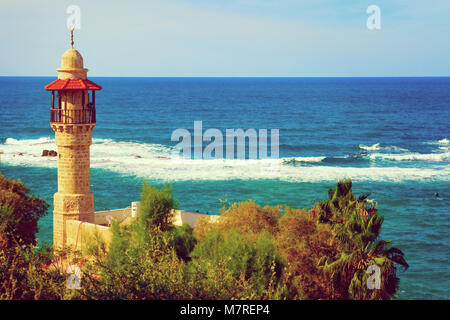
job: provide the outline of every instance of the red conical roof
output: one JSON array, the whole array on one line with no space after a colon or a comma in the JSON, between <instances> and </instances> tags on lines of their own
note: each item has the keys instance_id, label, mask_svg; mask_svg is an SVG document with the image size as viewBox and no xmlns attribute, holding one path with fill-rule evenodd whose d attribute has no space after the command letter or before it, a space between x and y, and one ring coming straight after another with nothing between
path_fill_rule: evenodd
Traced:
<instances>
[{"instance_id":1,"label":"red conical roof","mask_svg":"<svg viewBox=\"0 0 450 320\"><path fill-rule=\"evenodd\" d=\"M85 79L67 79L63 80L61 79L57 79L44 87L46 91L67 90L100 90L103 88L102 87L89 80Z\"/></svg>"}]
</instances>

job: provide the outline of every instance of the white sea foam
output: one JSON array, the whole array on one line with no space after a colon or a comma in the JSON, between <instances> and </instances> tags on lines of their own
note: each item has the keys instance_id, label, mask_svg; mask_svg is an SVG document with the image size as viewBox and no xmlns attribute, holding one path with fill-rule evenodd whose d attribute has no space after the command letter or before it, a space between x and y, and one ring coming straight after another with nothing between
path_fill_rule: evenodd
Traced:
<instances>
[{"instance_id":1,"label":"white sea foam","mask_svg":"<svg viewBox=\"0 0 450 320\"><path fill-rule=\"evenodd\" d=\"M424 154L418 153L412 153L394 154L374 153L367 156L370 160L379 160L402 161L439 161L437 162L444 161L450 161L450 150L449 152L437 153Z\"/></svg>"},{"instance_id":2,"label":"white sea foam","mask_svg":"<svg viewBox=\"0 0 450 320\"><path fill-rule=\"evenodd\" d=\"M405 151L403 152L409 151L408 149L399 147L397 146L387 146L383 148L383 150L394 151Z\"/></svg>"},{"instance_id":3,"label":"white sea foam","mask_svg":"<svg viewBox=\"0 0 450 320\"><path fill-rule=\"evenodd\" d=\"M172 157L172 148L163 145L132 142L118 142L108 139L93 139L93 144L91 148L91 167L105 169L110 171L152 179L176 181L187 180L219 180L242 179L278 179L288 181L305 182L332 181L345 177L350 177L355 180L384 181L426 180L433 179L450 181L450 166L445 164L438 164L432 167L425 168L377 167L362 168L352 167L343 167L316 165L326 157L301 157L274 159L252 160L192 160ZM4 144L0 144L1 161L9 165L56 168L57 162L56 157L41 157L42 149L57 150L54 139L47 138L20 140L8 138ZM413 154L409 155L390 155L395 160L403 159L397 157L408 157L414 160L440 161L449 159L449 153L437 153L426 155ZM310 162L311 166L294 166L285 163L293 160L305 162ZM384 154L380 156L390 156Z\"/></svg>"},{"instance_id":4,"label":"white sea foam","mask_svg":"<svg viewBox=\"0 0 450 320\"><path fill-rule=\"evenodd\" d=\"M327 157L322 156L318 156L316 157L289 157L283 158L283 162L286 163L293 161L309 163L317 163L322 161Z\"/></svg>"},{"instance_id":5,"label":"white sea foam","mask_svg":"<svg viewBox=\"0 0 450 320\"><path fill-rule=\"evenodd\" d=\"M449 146L450 148L450 140L446 138L442 138L444 139L441 139L437 141L426 142L424 143L434 145Z\"/></svg>"},{"instance_id":6,"label":"white sea foam","mask_svg":"<svg viewBox=\"0 0 450 320\"><path fill-rule=\"evenodd\" d=\"M450 149L445 146L440 146L435 150L431 153L425 154L415 152L411 152L407 149L396 146L380 146L380 143L377 143L371 146L360 145L359 147L364 150L369 151L377 151L379 152L374 152L364 155L363 158L369 159L373 161L381 161L385 160L392 161L429 161L433 162L448 161L450 160ZM429 144L445 145L448 141L447 139L443 139L436 142L430 143Z\"/></svg>"},{"instance_id":7,"label":"white sea foam","mask_svg":"<svg viewBox=\"0 0 450 320\"><path fill-rule=\"evenodd\" d=\"M368 151L374 151L381 150L380 143L376 143L371 146L369 146L361 144L359 146L360 149Z\"/></svg>"},{"instance_id":8,"label":"white sea foam","mask_svg":"<svg viewBox=\"0 0 450 320\"><path fill-rule=\"evenodd\" d=\"M29 139L17 140L13 138L7 138L5 142L5 145L37 145L50 144L55 141L52 138L48 137L41 137L43 138L33 139Z\"/></svg>"},{"instance_id":9,"label":"white sea foam","mask_svg":"<svg viewBox=\"0 0 450 320\"><path fill-rule=\"evenodd\" d=\"M408 149L403 148L396 146L380 146L380 143L376 143L371 146L369 146L362 144L359 145L359 148L366 151L378 151L382 150L391 151L408 151Z\"/></svg>"}]
</instances>

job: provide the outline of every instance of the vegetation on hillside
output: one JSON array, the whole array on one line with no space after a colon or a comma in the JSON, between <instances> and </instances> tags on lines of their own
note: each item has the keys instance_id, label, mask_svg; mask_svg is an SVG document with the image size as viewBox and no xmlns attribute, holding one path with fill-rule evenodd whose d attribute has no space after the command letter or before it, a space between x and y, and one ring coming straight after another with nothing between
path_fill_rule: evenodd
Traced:
<instances>
[{"instance_id":1,"label":"vegetation on hillside","mask_svg":"<svg viewBox=\"0 0 450 320\"><path fill-rule=\"evenodd\" d=\"M113 221L112 225L113 239L108 249L100 241L93 241L89 253L82 261L78 260L82 273L80 290L70 290L66 285L67 274L61 273L55 267L56 255L48 246L38 249L35 245L36 222L46 211L47 207L43 201L28 195L28 190L22 183L0 177L0 298L5 299L305 299L392 299L399 288L398 270L408 266L401 251L391 246L391 242L379 239L383 218L374 206L369 205L366 195L354 197L351 180L340 181L329 193L329 199L317 203L309 210L277 206L262 207L250 200L224 207L218 222L201 221L194 230L187 224L178 227L171 224L171 209L177 206L168 184L159 189L144 182L138 217L126 226ZM380 272L379 284L369 271L371 266L376 266ZM69 257L77 258L72 252Z\"/></svg>"},{"instance_id":2,"label":"vegetation on hillside","mask_svg":"<svg viewBox=\"0 0 450 320\"><path fill-rule=\"evenodd\" d=\"M48 207L45 201L29 194L29 189L19 181L14 181L5 177L0 172L0 299L59 299L71 296L71 292L65 292L64 283L67 275L62 275L54 269L45 268L52 263L52 246L44 245L37 249L35 234L37 230L37 222L39 218L45 215Z\"/></svg>"}]
</instances>

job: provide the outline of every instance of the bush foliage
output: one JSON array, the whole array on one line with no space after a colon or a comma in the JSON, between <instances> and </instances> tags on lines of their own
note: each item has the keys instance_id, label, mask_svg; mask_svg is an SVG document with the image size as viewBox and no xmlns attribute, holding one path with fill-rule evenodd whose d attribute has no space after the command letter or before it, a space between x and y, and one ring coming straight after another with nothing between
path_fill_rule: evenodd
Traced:
<instances>
[{"instance_id":1,"label":"bush foliage","mask_svg":"<svg viewBox=\"0 0 450 320\"><path fill-rule=\"evenodd\" d=\"M170 185L165 185L159 189L144 182L138 217L126 226L113 221L111 228L113 237L108 249L101 241L93 241L88 254L79 259L75 253L62 252L56 253L48 246L36 248L37 219L46 213L47 205L42 200L28 195L29 191L22 183L0 177L0 298L5 299L392 299L399 288L398 267L409 267L401 251L379 237L384 218L379 215L376 208L368 204L366 195L354 197L351 180L339 181L335 189L329 190L329 199L316 203L309 211L279 206L260 206L250 200L225 207L221 210L221 218L216 222L200 221L194 231L189 225L175 226L171 224L173 208L177 207ZM81 290L69 290L66 285L67 274L61 273L61 268L55 267L56 258L64 254L77 261L82 268ZM369 277L367 270L370 265L377 265L381 272L380 289L370 289L367 284Z\"/></svg>"}]
</instances>

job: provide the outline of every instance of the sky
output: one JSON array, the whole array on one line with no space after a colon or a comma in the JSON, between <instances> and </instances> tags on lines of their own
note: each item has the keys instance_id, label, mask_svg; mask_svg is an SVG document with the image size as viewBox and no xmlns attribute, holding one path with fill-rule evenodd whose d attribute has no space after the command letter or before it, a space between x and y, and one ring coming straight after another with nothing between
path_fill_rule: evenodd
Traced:
<instances>
[{"instance_id":1,"label":"sky","mask_svg":"<svg viewBox=\"0 0 450 320\"><path fill-rule=\"evenodd\" d=\"M66 11L71 4L80 7L80 28L74 31L75 48L83 55L86 68L90 70L87 76L190 77L283 77L432 76L450 76L450 0L200 0L129 0L125 1L85 0L74 1L54 0L0 0L0 76L55 76L62 55L70 46L70 34L66 24L70 15ZM376 5L380 8L381 30L369 30L365 24L370 15L366 11L369 5Z\"/></svg>"}]
</instances>

